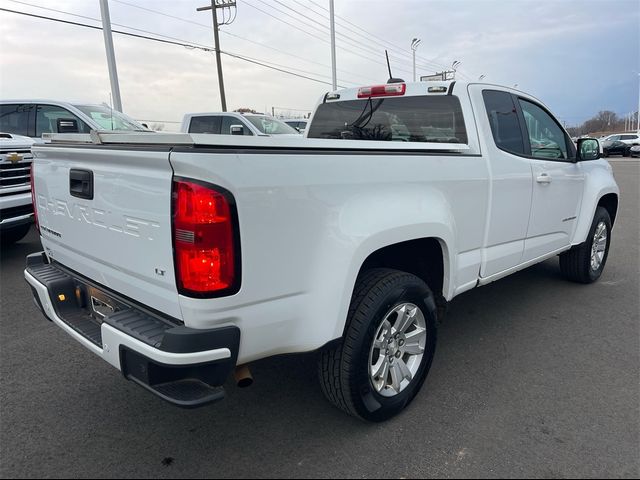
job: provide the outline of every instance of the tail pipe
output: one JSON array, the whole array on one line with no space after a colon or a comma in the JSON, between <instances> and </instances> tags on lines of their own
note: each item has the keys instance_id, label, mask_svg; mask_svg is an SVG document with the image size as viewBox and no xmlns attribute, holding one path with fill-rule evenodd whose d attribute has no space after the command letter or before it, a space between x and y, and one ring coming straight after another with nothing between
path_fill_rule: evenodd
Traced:
<instances>
[{"instance_id":1,"label":"tail pipe","mask_svg":"<svg viewBox=\"0 0 640 480\"><path fill-rule=\"evenodd\" d=\"M239 388L246 388L252 385L254 381L250 370L249 365L242 365L235 368L234 377L236 383Z\"/></svg>"}]
</instances>

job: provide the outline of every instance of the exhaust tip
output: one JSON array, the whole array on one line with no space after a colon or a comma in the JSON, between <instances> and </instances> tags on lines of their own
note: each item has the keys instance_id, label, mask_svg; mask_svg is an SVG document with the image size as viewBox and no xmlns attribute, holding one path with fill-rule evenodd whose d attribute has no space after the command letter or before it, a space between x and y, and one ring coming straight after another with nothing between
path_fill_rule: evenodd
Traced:
<instances>
[{"instance_id":1,"label":"exhaust tip","mask_svg":"<svg viewBox=\"0 0 640 480\"><path fill-rule=\"evenodd\" d=\"M236 368L234 372L234 377L236 384L239 388L246 388L251 386L254 382L254 380L248 365L241 365Z\"/></svg>"}]
</instances>

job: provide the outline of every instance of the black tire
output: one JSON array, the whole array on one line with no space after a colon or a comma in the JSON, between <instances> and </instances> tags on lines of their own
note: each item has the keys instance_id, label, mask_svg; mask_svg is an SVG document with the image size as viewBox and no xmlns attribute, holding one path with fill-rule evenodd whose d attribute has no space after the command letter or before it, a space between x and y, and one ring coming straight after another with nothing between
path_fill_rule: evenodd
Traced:
<instances>
[{"instance_id":1,"label":"black tire","mask_svg":"<svg viewBox=\"0 0 640 480\"><path fill-rule=\"evenodd\" d=\"M2 247L5 247L13 244L19 241L25 237L28 233L30 229L31 225L30 224L26 224L3 231L0 235L0 243Z\"/></svg>"},{"instance_id":2,"label":"black tire","mask_svg":"<svg viewBox=\"0 0 640 480\"><path fill-rule=\"evenodd\" d=\"M563 275L569 280L574 282L588 284L597 281L601 275L605 267L608 256L611 239L612 224L609 214L605 208L601 207L597 207L593 221L587 237L587 241L560 255L560 268ZM591 255L596 229L601 222L605 223L607 234L607 238L603 260L598 268L594 270L591 264Z\"/></svg>"},{"instance_id":3,"label":"black tire","mask_svg":"<svg viewBox=\"0 0 640 480\"><path fill-rule=\"evenodd\" d=\"M625 157L630 157L631 154L630 147L626 149L625 148L623 155Z\"/></svg>"},{"instance_id":4,"label":"black tire","mask_svg":"<svg viewBox=\"0 0 640 480\"><path fill-rule=\"evenodd\" d=\"M405 408L414 398L423 384L432 362L436 344L437 310L433 295L428 286L421 279L411 274L391 269L375 268L367 271L361 275L356 284L348 313L347 324L343 340L322 350L319 362L319 376L322 389L327 399L337 407L351 415L368 421L379 422L389 419ZM423 357L415 374L409 384L399 393L392 397L386 397L379 394L372 385L369 374L369 356L376 332L389 311L403 303L411 303L419 307L425 319L427 337Z\"/></svg>"}]
</instances>

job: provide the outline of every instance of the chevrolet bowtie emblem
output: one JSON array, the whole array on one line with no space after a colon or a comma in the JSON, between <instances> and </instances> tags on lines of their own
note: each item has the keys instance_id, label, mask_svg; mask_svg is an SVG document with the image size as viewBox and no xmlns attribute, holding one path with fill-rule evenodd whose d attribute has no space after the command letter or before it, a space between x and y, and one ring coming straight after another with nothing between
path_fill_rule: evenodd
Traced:
<instances>
[{"instance_id":1,"label":"chevrolet bowtie emblem","mask_svg":"<svg viewBox=\"0 0 640 480\"><path fill-rule=\"evenodd\" d=\"M14 163L16 163L22 160L23 158L23 156L15 152L14 152L7 154L6 159L11 162Z\"/></svg>"}]
</instances>

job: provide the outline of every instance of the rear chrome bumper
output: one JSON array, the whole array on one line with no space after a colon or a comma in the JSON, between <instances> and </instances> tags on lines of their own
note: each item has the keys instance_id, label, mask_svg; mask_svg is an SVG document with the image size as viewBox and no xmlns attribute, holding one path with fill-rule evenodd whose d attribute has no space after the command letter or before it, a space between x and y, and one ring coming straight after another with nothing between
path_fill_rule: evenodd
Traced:
<instances>
[{"instance_id":1,"label":"rear chrome bumper","mask_svg":"<svg viewBox=\"0 0 640 480\"><path fill-rule=\"evenodd\" d=\"M54 263L49 263L43 252L27 256L26 281L31 286L36 304L47 318L88 349L121 371L125 377L173 404L184 407L194 407L224 398L224 391L221 387L236 365L240 336L239 328L231 326L208 330L195 330L174 323L137 306L122 302L119 296L116 301L118 310L100 317L93 313L86 300L88 292L99 292L110 299L110 292L103 291L83 278Z\"/></svg>"}]
</instances>

